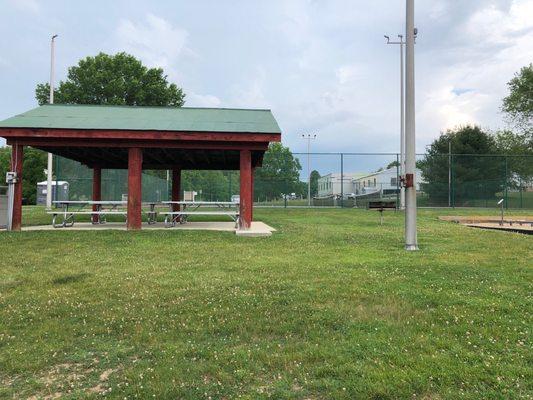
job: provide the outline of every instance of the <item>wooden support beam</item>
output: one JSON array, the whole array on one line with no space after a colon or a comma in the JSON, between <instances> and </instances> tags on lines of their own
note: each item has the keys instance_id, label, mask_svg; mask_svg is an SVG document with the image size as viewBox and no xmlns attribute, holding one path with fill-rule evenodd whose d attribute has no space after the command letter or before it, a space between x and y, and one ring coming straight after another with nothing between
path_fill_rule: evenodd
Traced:
<instances>
[{"instance_id":1,"label":"wooden support beam","mask_svg":"<svg viewBox=\"0 0 533 400\"><path fill-rule=\"evenodd\" d=\"M128 230L137 230L141 229L142 221L141 209L142 201L142 160L143 156L141 148L128 148L128 192L127 215L127 226Z\"/></svg>"},{"instance_id":2,"label":"wooden support beam","mask_svg":"<svg viewBox=\"0 0 533 400\"><path fill-rule=\"evenodd\" d=\"M11 171L16 172L17 176L17 183L14 184L14 198L13 203L12 226L12 231L20 231L22 224L22 190L23 168L23 146L19 144L12 145L11 167Z\"/></svg>"},{"instance_id":3,"label":"wooden support beam","mask_svg":"<svg viewBox=\"0 0 533 400\"><path fill-rule=\"evenodd\" d=\"M252 179L251 150L241 150L240 153L240 229L249 229L252 221L252 210L253 206L252 195Z\"/></svg>"},{"instance_id":4,"label":"wooden support beam","mask_svg":"<svg viewBox=\"0 0 533 400\"><path fill-rule=\"evenodd\" d=\"M147 140L114 140L77 138L51 138L49 139L37 137L19 137L13 138L7 137L7 144L18 143L25 145L44 149L56 147L72 147L113 148L129 148L133 147L142 148L160 148L163 146L168 149L192 149L196 150L200 149L215 150L233 150L238 151L244 149L248 149L260 151L266 151L268 148L268 142L248 142L244 141L234 142L204 141L173 141L159 142Z\"/></svg>"},{"instance_id":5,"label":"wooden support beam","mask_svg":"<svg viewBox=\"0 0 533 400\"><path fill-rule=\"evenodd\" d=\"M159 141L203 141L234 142L238 141L255 142L264 142L281 141L281 133L256 133L234 132L207 132L193 131L189 132L181 131L126 130L84 129L65 129L43 128L0 128L0 136L5 138L12 137L59 138L63 139L67 138L102 139L124 139L133 141L140 140Z\"/></svg>"},{"instance_id":6,"label":"wooden support beam","mask_svg":"<svg viewBox=\"0 0 533 400\"><path fill-rule=\"evenodd\" d=\"M252 167L251 176L251 221L253 221L253 213L254 193L255 175L255 167Z\"/></svg>"},{"instance_id":7,"label":"wooden support beam","mask_svg":"<svg viewBox=\"0 0 533 400\"><path fill-rule=\"evenodd\" d=\"M101 172L102 172L100 167L94 167L93 170L92 201L102 201L101 194ZM92 214L92 223L100 223L100 218L99 214ZM93 211L97 211L98 206L94 205L92 207Z\"/></svg>"}]
</instances>

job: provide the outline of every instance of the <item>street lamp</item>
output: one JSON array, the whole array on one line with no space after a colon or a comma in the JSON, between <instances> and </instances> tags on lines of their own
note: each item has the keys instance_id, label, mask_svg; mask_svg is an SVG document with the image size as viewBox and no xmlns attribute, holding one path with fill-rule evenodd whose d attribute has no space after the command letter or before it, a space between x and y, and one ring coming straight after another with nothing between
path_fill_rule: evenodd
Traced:
<instances>
[{"instance_id":1,"label":"street lamp","mask_svg":"<svg viewBox=\"0 0 533 400\"><path fill-rule=\"evenodd\" d=\"M308 188L308 206L311 206L311 190L310 171L310 144L311 140L315 140L317 135L315 134L303 134L302 133L301 138L307 140L307 166Z\"/></svg>"},{"instance_id":2,"label":"street lamp","mask_svg":"<svg viewBox=\"0 0 533 400\"><path fill-rule=\"evenodd\" d=\"M386 44L395 45L399 45L400 51L400 121L400 164L399 173L402 178L404 174L405 164L405 114L404 97L405 99L404 90L404 46L406 43L403 39L403 35L398 35L399 41L390 41L389 36L385 35L384 36L387 40ZM400 187L400 209L405 209L405 190L402 184Z\"/></svg>"},{"instance_id":3,"label":"street lamp","mask_svg":"<svg viewBox=\"0 0 533 400\"><path fill-rule=\"evenodd\" d=\"M52 169L53 165L53 157L52 153L48 153L47 164L47 187L46 204L46 208L50 210L52 207L52 179L53 173ZM51 57L50 80L50 85L49 104L53 104L54 100L54 74L55 42L55 38L59 36L56 34L51 37ZM56 191L57 189L57 181L56 183Z\"/></svg>"}]
</instances>

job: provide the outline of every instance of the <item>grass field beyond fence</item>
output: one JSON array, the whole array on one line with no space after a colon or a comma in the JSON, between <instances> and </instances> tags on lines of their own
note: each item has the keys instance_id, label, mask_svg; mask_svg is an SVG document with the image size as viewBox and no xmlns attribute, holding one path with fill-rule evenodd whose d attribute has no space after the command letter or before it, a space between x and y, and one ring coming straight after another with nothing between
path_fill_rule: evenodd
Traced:
<instances>
[{"instance_id":1,"label":"grass field beyond fence","mask_svg":"<svg viewBox=\"0 0 533 400\"><path fill-rule=\"evenodd\" d=\"M97 398L218 399L456 399L529 399L533 392L531 337L533 236L479 230L437 220L440 214L489 214L489 210L420 210L419 215L419 252L403 251L403 213L386 213L382 227L377 213L361 210L256 209L254 216L279 230L270 238L242 238L230 233L167 230L132 232L115 231L83 232L69 231L0 233L0 398L63 399ZM40 208L25 209L24 224L50 223Z\"/></svg>"}]
</instances>

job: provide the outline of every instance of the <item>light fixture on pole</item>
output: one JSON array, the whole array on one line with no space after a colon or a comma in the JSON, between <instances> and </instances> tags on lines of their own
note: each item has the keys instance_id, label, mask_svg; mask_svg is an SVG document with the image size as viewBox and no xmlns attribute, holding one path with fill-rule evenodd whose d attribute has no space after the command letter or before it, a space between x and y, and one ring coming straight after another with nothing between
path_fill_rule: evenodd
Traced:
<instances>
[{"instance_id":1,"label":"light fixture on pole","mask_svg":"<svg viewBox=\"0 0 533 400\"><path fill-rule=\"evenodd\" d=\"M310 141L316 139L317 134L303 134L302 133L301 138L307 140L307 167L308 189L308 206L311 206L311 183L310 176L311 178L310 167Z\"/></svg>"},{"instance_id":2,"label":"light fixture on pole","mask_svg":"<svg viewBox=\"0 0 533 400\"><path fill-rule=\"evenodd\" d=\"M46 204L46 208L50 210L52 207L52 186L53 170L52 172L53 164L53 157L52 153L48 153L47 164L47 185ZM58 35L56 34L51 37L51 57L50 80L49 84L50 88L49 100L49 104L54 104L54 74L55 43L55 39ZM56 183L56 191L57 189L57 181Z\"/></svg>"},{"instance_id":3,"label":"light fixture on pole","mask_svg":"<svg viewBox=\"0 0 533 400\"><path fill-rule=\"evenodd\" d=\"M406 0L406 76L405 80L406 84L405 119L405 131L406 163L404 183L406 189L405 196L406 205L405 218L405 246L406 250L418 250L417 237L417 221L416 176L416 147L415 124L415 93L414 50L415 38L417 31L414 25L414 0Z\"/></svg>"},{"instance_id":4,"label":"light fixture on pole","mask_svg":"<svg viewBox=\"0 0 533 400\"><path fill-rule=\"evenodd\" d=\"M405 114L404 97L405 99L404 90L404 46L406 42L403 39L403 35L398 35L399 41L390 41L389 36L385 35L384 36L387 40L387 44L394 45L399 45L400 51L400 159L399 174L401 179L403 179L405 170ZM400 185L400 209L405 209L405 189L403 185Z\"/></svg>"}]
</instances>

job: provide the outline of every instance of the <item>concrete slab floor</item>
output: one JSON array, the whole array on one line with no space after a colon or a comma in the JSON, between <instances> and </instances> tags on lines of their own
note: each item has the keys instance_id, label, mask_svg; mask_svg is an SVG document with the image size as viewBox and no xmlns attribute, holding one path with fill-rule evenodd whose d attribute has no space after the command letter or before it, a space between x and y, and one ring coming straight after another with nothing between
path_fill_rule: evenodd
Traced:
<instances>
[{"instance_id":1,"label":"concrete slab floor","mask_svg":"<svg viewBox=\"0 0 533 400\"><path fill-rule=\"evenodd\" d=\"M163 223L149 224L143 223L142 230L198 230L217 231L234 232L239 236L259 237L260 236L270 236L275 229L264 223L259 221L254 221L249 230L242 230L236 229L234 222L188 222L184 224L177 224L173 227L166 227ZM28 226L22 228L22 231L89 231L112 230L117 230L126 231L126 224L119 222L110 222L103 224L93 224L89 222L77 222L71 227L59 228L55 228L51 225Z\"/></svg>"}]
</instances>

